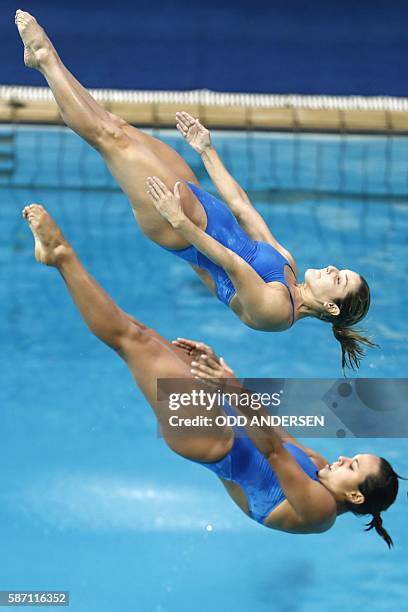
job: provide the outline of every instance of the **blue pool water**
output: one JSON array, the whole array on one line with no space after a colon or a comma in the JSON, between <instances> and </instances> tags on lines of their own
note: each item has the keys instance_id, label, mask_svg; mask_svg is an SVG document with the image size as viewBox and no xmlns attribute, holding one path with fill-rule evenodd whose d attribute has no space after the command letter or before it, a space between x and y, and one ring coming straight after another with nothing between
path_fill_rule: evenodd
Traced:
<instances>
[{"instance_id":1,"label":"blue pool water","mask_svg":"<svg viewBox=\"0 0 408 612\"><path fill-rule=\"evenodd\" d=\"M0 269L2 370L0 529L3 562L0 572L0 589L70 589L73 612L134 611L174 612L235 610L320 612L348 607L378 611L404 608L407 594L406 484L402 483L400 498L384 518L397 547L391 553L376 535L362 533L363 521L343 516L327 535L296 537L266 530L239 513L213 475L171 453L157 437L154 418L122 362L86 331L57 273L33 262L32 237L19 214L27 202L40 201L51 211L89 270L121 306L170 339L179 335L208 341L242 376L289 377L339 377L340 351L327 326L306 319L284 334L263 334L246 328L220 303L210 296L185 264L147 241L135 224L124 196L117 190L96 154L69 131L55 128L4 128L0 129L0 179L2 183ZM373 305L364 325L382 347L366 356L360 372L363 377L407 377L407 327L406 323L408 194L406 166L408 139L404 138L219 134L215 140L238 180L248 190L278 239L294 253L301 270L333 264L360 270L371 284ZM388 457L399 473L407 475L406 440L349 440L316 441L316 447L332 461L340 454L371 452ZM162 135L188 158L206 188L210 186L195 155L170 132Z\"/></svg>"}]
</instances>

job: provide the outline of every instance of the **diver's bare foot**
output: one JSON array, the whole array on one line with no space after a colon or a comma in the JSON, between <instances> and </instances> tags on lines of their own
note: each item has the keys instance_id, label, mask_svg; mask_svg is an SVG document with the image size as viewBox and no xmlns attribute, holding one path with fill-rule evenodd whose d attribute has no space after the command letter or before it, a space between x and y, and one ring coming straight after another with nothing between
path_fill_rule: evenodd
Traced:
<instances>
[{"instance_id":1,"label":"diver's bare foot","mask_svg":"<svg viewBox=\"0 0 408 612\"><path fill-rule=\"evenodd\" d=\"M15 16L15 22L24 45L24 62L26 66L33 68L40 69L41 65L44 64L51 55L54 49L43 29L37 22L35 18L28 13L18 9Z\"/></svg>"},{"instance_id":2,"label":"diver's bare foot","mask_svg":"<svg viewBox=\"0 0 408 612\"><path fill-rule=\"evenodd\" d=\"M58 266L65 257L71 253L71 248L63 236L59 228L43 206L36 204L31 204L24 208L22 214L27 220L34 237L35 243L35 259L41 263L51 266Z\"/></svg>"}]
</instances>

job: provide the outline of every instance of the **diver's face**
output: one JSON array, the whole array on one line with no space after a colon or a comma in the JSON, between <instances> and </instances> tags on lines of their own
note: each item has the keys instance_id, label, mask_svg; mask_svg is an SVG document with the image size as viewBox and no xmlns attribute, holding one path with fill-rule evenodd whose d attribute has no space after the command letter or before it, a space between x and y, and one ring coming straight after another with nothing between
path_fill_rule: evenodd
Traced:
<instances>
[{"instance_id":1,"label":"diver's face","mask_svg":"<svg viewBox=\"0 0 408 612\"><path fill-rule=\"evenodd\" d=\"M330 265L322 269L307 269L305 275L305 283L312 293L315 298L323 302L340 300L345 298L347 294L355 292L359 289L361 282L361 276L354 271L346 269L340 270L334 266Z\"/></svg>"},{"instance_id":2,"label":"diver's face","mask_svg":"<svg viewBox=\"0 0 408 612\"><path fill-rule=\"evenodd\" d=\"M359 501L354 499L350 498L355 492L359 492L359 487L369 475L374 474L379 470L380 464L380 460L378 456L369 454L358 454L353 457L340 456L337 461L327 465L319 471L318 475L321 482L340 499L347 499L354 502Z\"/></svg>"}]
</instances>

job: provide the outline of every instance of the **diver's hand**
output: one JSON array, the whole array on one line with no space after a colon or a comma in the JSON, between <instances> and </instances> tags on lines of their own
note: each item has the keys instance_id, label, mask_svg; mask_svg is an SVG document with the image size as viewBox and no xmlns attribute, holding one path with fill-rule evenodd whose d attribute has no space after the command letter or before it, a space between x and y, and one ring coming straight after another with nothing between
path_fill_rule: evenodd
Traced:
<instances>
[{"instance_id":1,"label":"diver's hand","mask_svg":"<svg viewBox=\"0 0 408 612\"><path fill-rule=\"evenodd\" d=\"M154 177L148 177L146 183L146 190L155 208L174 228L178 228L186 218L181 205L180 188L180 182L176 182L174 188L174 192L170 191L164 183L157 177L152 176Z\"/></svg>"},{"instance_id":2,"label":"diver's hand","mask_svg":"<svg viewBox=\"0 0 408 612\"><path fill-rule=\"evenodd\" d=\"M178 338L172 341L173 344L185 352L194 360L198 359L202 355L204 354L208 356L217 358L216 354L210 346L202 342L200 342L183 338Z\"/></svg>"},{"instance_id":3,"label":"diver's hand","mask_svg":"<svg viewBox=\"0 0 408 612\"><path fill-rule=\"evenodd\" d=\"M211 357L203 353L199 358L191 363L191 372L194 377L201 379L223 379L228 378L235 379L235 374L231 368L226 363L222 357L216 357L218 356Z\"/></svg>"},{"instance_id":4,"label":"diver's hand","mask_svg":"<svg viewBox=\"0 0 408 612\"><path fill-rule=\"evenodd\" d=\"M191 366L191 372L195 378L202 379L207 379L215 378L219 379L230 378L235 378L235 374L222 357L218 357L211 347L204 343L182 338L178 338L172 342L187 353L192 359Z\"/></svg>"},{"instance_id":5,"label":"diver's hand","mask_svg":"<svg viewBox=\"0 0 408 612\"><path fill-rule=\"evenodd\" d=\"M226 363L223 358L218 357L211 347L202 342L182 338L178 338L172 342L173 344L188 354L191 359L191 368L190 372L195 379L203 381L209 386L219 390L231 385L224 380L228 379L232 385L238 384L233 371Z\"/></svg>"},{"instance_id":6,"label":"diver's hand","mask_svg":"<svg viewBox=\"0 0 408 612\"><path fill-rule=\"evenodd\" d=\"M201 155L206 149L211 148L211 139L209 130L204 127L199 121L183 110L182 112L176 112L176 126L178 130L182 135L190 146L198 153Z\"/></svg>"}]
</instances>

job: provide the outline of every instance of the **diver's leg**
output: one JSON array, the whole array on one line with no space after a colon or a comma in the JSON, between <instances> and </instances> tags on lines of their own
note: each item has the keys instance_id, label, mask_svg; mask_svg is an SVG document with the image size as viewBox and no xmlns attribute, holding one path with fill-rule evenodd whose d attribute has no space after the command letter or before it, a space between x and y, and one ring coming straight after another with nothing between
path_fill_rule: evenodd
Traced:
<instances>
[{"instance_id":1,"label":"diver's leg","mask_svg":"<svg viewBox=\"0 0 408 612\"><path fill-rule=\"evenodd\" d=\"M202 461L216 461L222 457L230 450L233 440L233 432L226 426L219 427L215 425L205 427L201 431L197 428L172 427L169 422L169 410L167 401L161 402L157 400L157 378L180 378L186 380L186 388L191 380L192 388L196 386L190 372L191 357L159 335L120 309L94 279L86 272L72 248L63 236L59 228L42 206L34 204L24 208L24 216L28 221L35 240L35 257L40 262L57 268L61 274L74 301L83 319L92 333L117 352L126 362L136 382L155 412L164 438L169 446L177 453L191 459ZM180 406L177 412L178 417L191 418L197 415L191 406ZM215 406L210 413L213 418L224 413L219 406Z\"/></svg>"},{"instance_id":2,"label":"diver's leg","mask_svg":"<svg viewBox=\"0 0 408 612\"><path fill-rule=\"evenodd\" d=\"M25 47L25 61L28 66L38 69L45 77L52 91L65 123L101 153L111 171L130 200L135 215L144 233L161 245L173 249L185 248L188 244L153 207L146 191L146 180L148 176L157 175L171 188L177 181L191 178L196 183L194 175L188 171L188 167L174 151L171 156L167 145L160 146L152 138L127 124L99 106L89 93L79 84L63 65L54 48L43 30L32 16L19 10L16 15L16 23ZM206 216L203 207L188 187L182 182L182 203L185 214L202 229L206 227Z\"/></svg>"},{"instance_id":3,"label":"diver's leg","mask_svg":"<svg viewBox=\"0 0 408 612\"><path fill-rule=\"evenodd\" d=\"M199 186L198 179L190 167L177 151L159 139L152 136L129 124L123 119L104 109L93 97L90 93L69 71L63 64L50 40L47 40L55 55L60 61L60 67L75 92L95 115L104 119L109 118L113 124L124 129L127 135L132 139L143 144L164 161L165 165L171 169L182 180L191 182ZM26 61L30 66L30 53L28 49ZM31 62L36 58L31 57Z\"/></svg>"}]
</instances>

